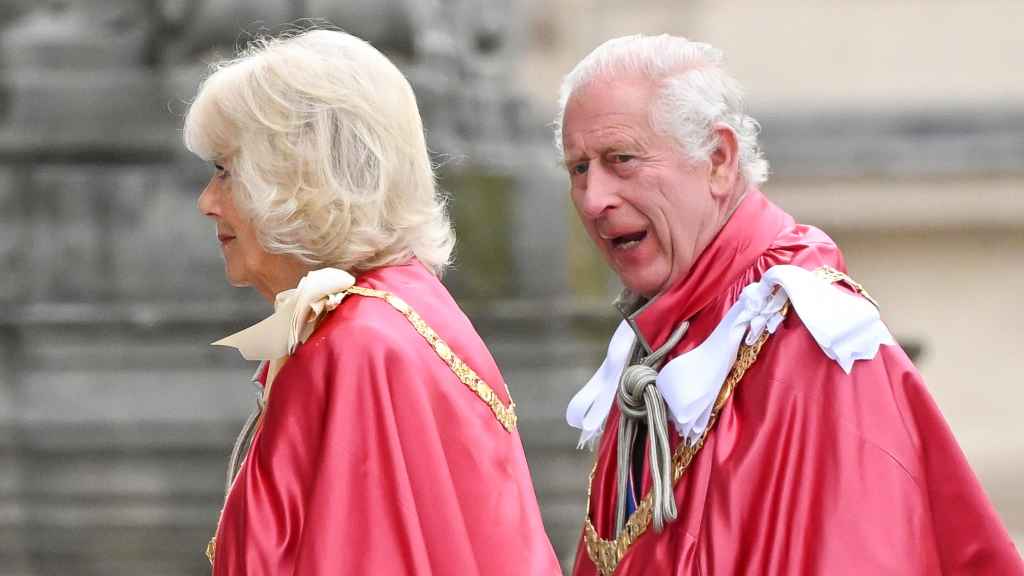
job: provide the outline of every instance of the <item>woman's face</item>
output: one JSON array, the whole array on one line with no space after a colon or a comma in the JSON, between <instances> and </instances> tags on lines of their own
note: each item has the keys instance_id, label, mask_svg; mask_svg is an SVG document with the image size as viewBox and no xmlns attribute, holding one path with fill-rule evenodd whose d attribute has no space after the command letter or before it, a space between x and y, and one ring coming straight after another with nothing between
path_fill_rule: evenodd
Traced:
<instances>
[{"instance_id":1,"label":"woman's face","mask_svg":"<svg viewBox=\"0 0 1024 576\"><path fill-rule=\"evenodd\" d=\"M258 241L255 228L251 220L239 211L234 200L232 177L229 167L215 163L216 171L198 199L198 207L201 213L211 218L216 223L216 233L224 260L227 279L234 286L253 286L266 298L272 302L278 292L295 287L300 279L310 269L305 263L291 255L268 253Z\"/></svg>"}]
</instances>

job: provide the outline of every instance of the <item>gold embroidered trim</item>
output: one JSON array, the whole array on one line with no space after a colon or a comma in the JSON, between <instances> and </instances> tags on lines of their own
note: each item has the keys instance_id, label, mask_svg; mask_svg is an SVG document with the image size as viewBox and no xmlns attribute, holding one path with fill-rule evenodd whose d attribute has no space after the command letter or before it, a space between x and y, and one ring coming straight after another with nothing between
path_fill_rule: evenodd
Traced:
<instances>
[{"instance_id":1,"label":"gold embroidered trim","mask_svg":"<svg viewBox=\"0 0 1024 576\"><path fill-rule=\"evenodd\" d=\"M650 492L646 494L626 523L620 535L615 540L607 540L600 537L590 518L590 506L593 477L597 467L596 459L588 481L587 506L584 528L584 538L588 555L602 576L611 576L619 563L633 544L648 528L652 518L653 496ZM756 360L769 335L768 331L764 331L752 345L743 345L737 353L737 358L721 389L717 398L704 433L691 445L685 440L680 442L673 454L672 462L673 470L673 486L677 483L689 467L693 459L703 446L706 438L715 426L718 414L731 396L736 386ZM789 312L788 301L780 313L784 316Z\"/></svg>"},{"instance_id":2,"label":"gold embroidered trim","mask_svg":"<svg viewBox=\"0 0 1024 576\"><path fill-rule=\"evenodd\" d=\"M833 283L841 281L860 294L873 305L877 308L880 308L878 302L864 289L862 285L855 281L846 274L835 269L829 266L824 266L814 271L819 277L828 282Z\"/></svg>"},{"instance_id":3,"label":"gold embroidered trim","mask_svg":"<svg viewBox=\"0 0 1024 576\"><path fill-rule=\"evenodd\" d=\"M382 299L404 315L417 332L422 336L465 386L475 393L484 403L488 405L498 421L510 433L516 428L517 420L514 402L509 394L510 403L506 407L494 390L457 356L438 334L402 299L388 292L356 286L351 286L346 292L362 296Z\"/></svg>"},{"instance_id":4,"label":"gold embroidered trim","mask_svg":"<svg viewBox=\"0 0 1024 576\"><path fill-rule=\"evenodd\" d=\"M644 497L626 523L621 534L614 540L601 539L590 519L590 508L592 484L597 465L596 459L588 481L587 506L584 528L584 539L588 555L603 576L611 576L630 547L648 528L652 518L653 496L649 493ZM713 407L708 425L703 434L692 444L682 441L673 454L673 484L677 483L689 467L693 459L703 446L706 438L714 427L719 413L730 398L736 386L757 358L770 333L765 330L754 344L742 346L737 355L737 359L725 381ZM861 285L845 274L829 266L824 266L814 271L820 278L831 283L842 281L859 293L878 309L878 304ZM788 301L780 312L784 316L788 313L790 306Z\"/></svg>"}]
</instances>

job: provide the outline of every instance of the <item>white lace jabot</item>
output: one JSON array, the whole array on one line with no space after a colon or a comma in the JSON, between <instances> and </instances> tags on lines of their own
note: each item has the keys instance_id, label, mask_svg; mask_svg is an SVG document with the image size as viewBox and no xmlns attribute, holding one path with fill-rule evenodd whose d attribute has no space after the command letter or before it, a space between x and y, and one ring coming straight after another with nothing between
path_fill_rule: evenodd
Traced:
<instances>
[{"instance_id":1,"label":"white lace jabot","mask_svg":"<svg viewBox=\"0 0 1024 576\"><path fill-rule=\"evenodd\" d=\"M874 358L880 345L893 345L895 341L881 320L877 309L865 299L845 292L811 271L793 265L777 265L766 271L760 281L748 285L709 337L696 348L669 361L658 374L656 383L678 432L692 442L704 432L717 396L734 362L741 343L753 344L765 330L773 334L782 320L781 311L788 300L823 352L849 374L856 360ZM635 336L627 323L622 322L612 337L606 358L596 373L569 403L566 414L568 424L581 430L580 446L599 435L609 412Z\"/></svg>"}]
</instances>

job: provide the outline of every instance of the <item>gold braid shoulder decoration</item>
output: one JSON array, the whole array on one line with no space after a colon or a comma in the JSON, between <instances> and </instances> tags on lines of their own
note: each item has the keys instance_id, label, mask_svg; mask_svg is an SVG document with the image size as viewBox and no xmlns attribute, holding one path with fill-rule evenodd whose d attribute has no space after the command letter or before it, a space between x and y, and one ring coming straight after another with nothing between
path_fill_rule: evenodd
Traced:
<instances>
[{"instance_id":1,"label":"gold braid shoulder decoration","mask_svg":"<svg viewBox=\"0 0 1024 576\"><path fill-rule=\"evenodd\" d=\"M600 537L590 518L590 504L593 477L597 467L596 459L588 482L587 507L584 528L585 545L589 556L602 576L611 576L619 563L631 546L649 527L652 518L653 496L649 491L643 498L627 521L621 534L615 540L607 540ZM704 433L692 445L684 440L680 442L673 454L672 460L673 472L673 484L677 483L689 467L694 458L703 446L706 438L715 426L719 413L730 397L736 386L756 359L769 335L766 330L752 345L743 345L738 352L736 360L721 389L717 398ZM780 312L784 317L788 312L789 308L788 302Z\"/></svg>"},{"instance_id":2,"label":"gold braid shoulder decoration","mask_svg":"<svg viewBox=\"0 0 1024 576\"><path fill-rule=\"evenodd\" d=\"M384 300L405 317L417 332L421 335L464 385L472 391L489 407L500 424L510 433L516 428L517 420L514 402L509 394L509 405L505 406L494 390L454 353L444 340L402 299L388 292L356 286L352 286L345 290L347 293Z\"/></svg>"}]
</instances>

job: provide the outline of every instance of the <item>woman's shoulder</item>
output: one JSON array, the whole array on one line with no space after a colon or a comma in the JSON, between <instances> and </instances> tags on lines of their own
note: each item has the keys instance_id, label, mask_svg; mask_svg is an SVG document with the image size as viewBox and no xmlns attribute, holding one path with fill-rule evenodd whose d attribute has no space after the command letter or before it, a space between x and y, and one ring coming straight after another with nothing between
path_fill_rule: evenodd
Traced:
<instances>
[{"instance_id":1,"label":"woman's shoulder","mask_svg":"<svg viewBox=\"0 0 1024 576\"><path fill-rule=\"evenodd\" d=\"M356 348L372 346L375 350L407 346L410 339L422 339L425 332L449 332L448 324L464 316L439 280L421 265L414 261L406 265L385 267L360 276L357 282L334 311L328 314L310 339L317 346Z\"/></svg>"},{"instance_id":2,"label":"woman's shoulder","mask_svg":"<svg viewBox=\"0 0 1024 576\"><path fill-rule=\"evenodd\" d=\"M419 271L404 269L372 274L359 278L355 290L346 295L338 307L328 314L313 335L296 352L297 365L303 365L306 378L320 380L327 394L347 394L356 388L378 399L401 397L454 419L464 410L474 413L483 399L484 408L494 403L477 389L485 389L505 408L511 401L497 365L479 334L437 277L423 269ZM358 379L358 387L337 386L337 380ZM491 407L504 413L506 409ZM493 418L488 410L484 415Z\"/></svg>"},{"instance_id":3,"label":"woman's shoulder","mask_svg":"<svg viewBox=\"0 0 1024 576\"><path fill-rule=\"evenodd\" d=\"M386 299L348 294L336 309L327 314L302 348L312 349L325 348L334 352L367 349L379 350L390 349L401 349L408 342L408 322Z\"/></svg>"}]
</instances>

